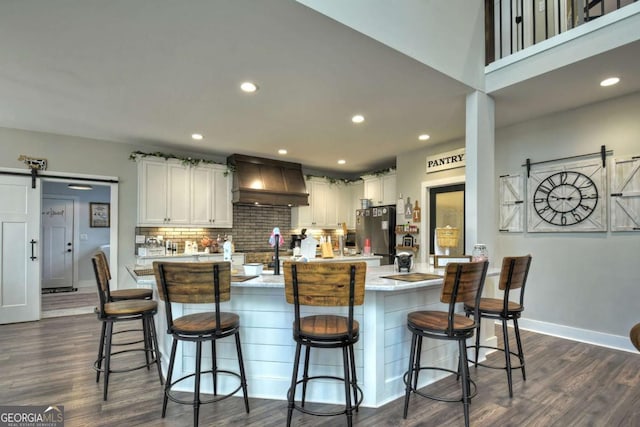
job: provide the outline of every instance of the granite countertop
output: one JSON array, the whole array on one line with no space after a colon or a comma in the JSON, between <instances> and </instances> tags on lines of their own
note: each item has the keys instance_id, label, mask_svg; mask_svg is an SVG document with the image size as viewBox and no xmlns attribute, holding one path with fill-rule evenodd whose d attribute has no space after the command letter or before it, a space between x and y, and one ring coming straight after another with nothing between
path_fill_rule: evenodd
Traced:
<instances>
[{"instance_id":1,"label":"granite countertop","mask_svg":"<svg viewBox=\"0 0 640 427\"><path fill-rule=\"evenodd\" d=\"M434 286L438 286L442 284L442 278L433 278L411 282L386 278L385 276L398 275L406 275L414 273L420 273L440 275L444 274L444 268L434 269L433 266L426 263L416 263L411 273L397 273L393 265L389 265L374 267L369 266L367 269L366 282L366 291L395 291ZM241 282L232 282L233 287L260 288L284 288L284 274L274 275L272 271L266 271L254 278ZM154 285L155 281L154 275L143 275L139 276L133 271L151 267L149 266L141 266L125 266L135 281L139 284ZM486 276L497 276L500 272L500 268L490 268ZM242 274L241 270L240 272L232 272L232 274Z\"/></svg>"}]
</instances>

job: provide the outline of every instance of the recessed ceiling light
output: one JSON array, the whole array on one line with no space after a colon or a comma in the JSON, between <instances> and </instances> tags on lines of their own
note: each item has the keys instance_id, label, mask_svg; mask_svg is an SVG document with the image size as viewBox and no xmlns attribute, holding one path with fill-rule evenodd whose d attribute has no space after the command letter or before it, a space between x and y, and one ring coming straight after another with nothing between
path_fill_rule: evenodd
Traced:
<instances>
[{"instance_id":1,"label":"recessed ceiling light","mask_svg":"<svg viewBox=\"0 0 640 427\"><path fill-rule=\"evenodd\" d=\"M346 160L342 159L341 159L336 162L341 165L342 165L346 164Z\"/></svg>"},{"instance_id":2,"label":"recessed ceiling light","mask_svg":"<svg viewBox=\"0 0 640 427\"><path fill-rule=\"evenodd\" d=\"M195 140L201 140L203 139L203 135L201 134L195 133L191 135L192 139Z\"/></svg>"},{"instance_id":3,"label":"recessed ceiling light","mask_svg":"<svg viewBox=\"0 0 640 427\"><path fill-rule=\"evenodd\" d=\"M620 80L620 78L616 77L612 77L605 79L600 82L600 85L604 87L611 86L617 84Z\"/></svg>"},{"instance_id":4,"label":"recessed ceiling light","mask_svg":"<svg viewBox=\"0 0 640 427\"><path fill-rule=\"evenodd\" d=\"M257 91L258 87L255 83L251 82L242 82L240 86L241 90L248 93L252 93L256 91Z\"/></svg>"},{"instance_id":5,"label":"recessed ceiling light","mask_svg":"<svg viewBox=\"0 0 640 427\"><path fill-rule=\"evenodd\" d=\"M429 139L430 137L430 135L426 134L422 134L420 135L419 135L418 139L422 141L425 141Z\"/></svg>"},{"instance_id":6,"label":"recessed ceiling light","mask_svg":"<svg viewBox=\"0 0 640 427\"><path fill-rule=\"evenodd\" d=\"M353 123L360 123L364 122L365 119L363 115L357 114L359 115L354 115L351 120L352 120Z\"/></svg>"},{"instance_id":7,"label":"recessed ceiling light","mask_svg":"<svg viewBox=\"0 0 640 427\"><path fill-rule=\"evenodd\" d=\"M92 186L87 184L70 184L69 183L68 188L78 190L92 190Z\"/></svg>"},{"instance_id":8,"label":"recessed ceiling light","mask_svg":"<svg viewBox=\"0 0 640 427\"><path fill-rule=\"evenodd\" d=\"M279 149L278 152L278 154L283 155L285 155L289 152L285 149Z\"/></svg>"}]
</instances>

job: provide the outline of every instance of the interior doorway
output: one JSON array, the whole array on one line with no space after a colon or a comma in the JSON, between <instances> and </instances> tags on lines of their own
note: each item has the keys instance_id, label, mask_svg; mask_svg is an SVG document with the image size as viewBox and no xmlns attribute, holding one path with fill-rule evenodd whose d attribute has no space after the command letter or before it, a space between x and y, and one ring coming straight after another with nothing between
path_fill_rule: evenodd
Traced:
<instances>
[{"instance_id":1,"label":"interior doorway","mask_svg":"<svg viewBox=\"0 0 640 427\"><path fill-rule=\"evenodd\" d=\"M431 255L436 254L441 255L447 252L453 256L464 255L465 245L465 183L429 188L429 246ZM437 237L436 230L441 228L450 228L458 232L453 234L455 239L447 239L446 246Z\"/></svg>"},{"instance_id":2,"label":"interior doorway","mask_svg":"<svg viewBox=\"0 0 640 427\"><path fill-rule=\"evenodd\" d=\"M44 179L42 183L43 190L41 216L42 232L41 317L45 318L79 314L92 313L96 303L95 279L90 257L99 249L112 243L111 220L108 227L96 227L90 216L91 206L109 204L112 196L111 185L93 182L84 182L80 179Z\"/></svg>"}]
</instances>

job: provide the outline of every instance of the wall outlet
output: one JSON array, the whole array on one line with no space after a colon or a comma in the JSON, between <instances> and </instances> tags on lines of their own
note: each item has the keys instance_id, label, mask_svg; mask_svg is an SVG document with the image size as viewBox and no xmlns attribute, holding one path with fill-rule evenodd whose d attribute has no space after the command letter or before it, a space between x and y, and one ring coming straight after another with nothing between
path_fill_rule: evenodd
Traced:
<instances>
[{"instance_id":1,"label":"wall outlet","mask_svg":"<svg viewBox=\"0 0 640 427\"><path fill-rule=\"evenodd\" d=\"M138 244L144 244L145 242L145 236L143 235L136 235L135 238L135 243Z\"/></svg>"},{"instance_id":2,"label":"wall outlet","mask_svg":"<svg viewBox=\"0 0 640 427\"><path fill-rule=\"evenodd\" d=\"M540 0L538 3L539 8L539 12L541 12L545 11L546 7L546 0Z\"/></svg>"}]
</instances>

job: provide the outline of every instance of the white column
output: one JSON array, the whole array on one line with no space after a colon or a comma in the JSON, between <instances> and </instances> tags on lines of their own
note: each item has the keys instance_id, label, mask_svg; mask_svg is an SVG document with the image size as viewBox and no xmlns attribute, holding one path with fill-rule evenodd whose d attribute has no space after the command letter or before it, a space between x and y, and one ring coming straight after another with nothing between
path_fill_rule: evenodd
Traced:
<instances>
[{"instance_id":1,"label":"white column","mask_svg":"<svg viewBox=\"0 0 640 427\"><path fill-rule=\"evenodd\" d=\"M471 254L474 243L483 243L487 245L492 266L496 260L491 256L495 253L495 239L497 223L495 216L497 202L496 197L494 173L495 117L495 105L493 99L484 93L477 91L467 96L466 103L466 137L465 144L466 160L465 205L466 239L465 253Z\"/></svg>"}]
</instances>

